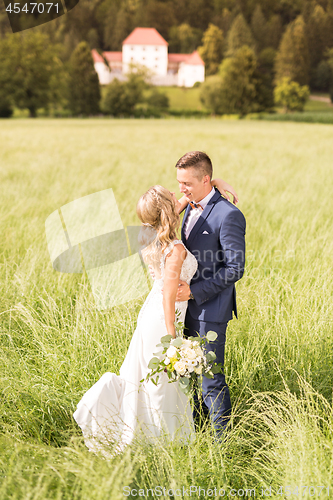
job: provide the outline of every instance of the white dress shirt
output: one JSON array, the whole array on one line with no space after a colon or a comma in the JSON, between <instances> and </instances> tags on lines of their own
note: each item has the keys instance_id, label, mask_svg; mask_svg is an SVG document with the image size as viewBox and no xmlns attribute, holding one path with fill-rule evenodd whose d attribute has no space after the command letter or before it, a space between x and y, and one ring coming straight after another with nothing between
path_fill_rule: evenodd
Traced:
<instances>
[{"instance_id":1,"label":"white dress shirt","mask_svg":"<svg viewBox=\"0 0 333 500\"><path fill-rule=\"evenodd\" d=\"M199 207L197 208L193 208L189 211L187 219L184 226L184 230L186 238L187 240L195 224L199 218L203 210L202 211ZM215 192L214 186L207 196L198 202L202 207L204 210L207 205L209 201L213 196Z\"/></svg>"}]
</instances>

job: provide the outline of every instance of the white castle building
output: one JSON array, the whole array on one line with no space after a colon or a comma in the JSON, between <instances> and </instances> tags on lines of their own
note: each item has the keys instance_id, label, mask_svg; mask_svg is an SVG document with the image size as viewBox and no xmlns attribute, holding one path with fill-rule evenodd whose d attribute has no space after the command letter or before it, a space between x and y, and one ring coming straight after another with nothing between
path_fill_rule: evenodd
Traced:
<instances>
[{"instance_id":1,"label":"white castle building","mask_svg":"<svg viewBox=\"0 0 333 500\"><path fill-rule=\"evenodd\" d=\"M191 87L197 82L203 82L205 78L205 66L203 61L198 52L195 51L191 54L168 54L168 44L164 38L159 34L155 28L135 28L133 32L123 41L122 48L122 52L111 52L107 51L100 54L95 50L92 50L92 54L96 71L101 85L107 85L115 78L122 80L126 79L126 74L129 70L131 64L137 64L145 66L152 71L152 83L156 85L172 86L173 85Z\"/></svg>"}]
</instances>

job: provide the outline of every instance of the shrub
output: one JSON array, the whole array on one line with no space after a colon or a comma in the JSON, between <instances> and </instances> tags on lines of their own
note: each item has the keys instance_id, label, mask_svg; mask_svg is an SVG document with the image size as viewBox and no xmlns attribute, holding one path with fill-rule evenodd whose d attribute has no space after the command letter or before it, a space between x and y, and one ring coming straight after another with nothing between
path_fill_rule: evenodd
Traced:
<instances>
[{"instance_id":1,"label":"shrub","mask_svg":"<svg viewBox=\"0 0 333 500\"><path fill-rule=\"evenodd\" d=\"M144 92L148 87L148 86L141 74L132 72L128 76L127 81L121 82L117 79L114 79L107 87L101 103L101 108L104 113L113 115L114 116L129 116L134 114L136 105L145 102L144 96Z\"/></svg>"},{"instance_id":2,"label":"shrub","mask_svg":"<svg viewBox=\"0 0 333 500\"><path fill-rule=\"evenodd\" d=\"M161 92L154 88L149 95L146 100L147 104L153 108L160 110L165 110L169 108L169 99L167 95Z\"/></svg>"},{"instance_id":3,"label":"shrub","mask_svg":"<svg viewBox=\"0 0 333 500\"><path fill-rule=\"evenodd\" d=\"M290 77L285 77L279 81L274 91L274 97L276 105L284 107L285 111L304 111L304 106L310 94L309 87L306 85L301 87L297 82L291 81Z\"/></svg>"},{"instance_id":4,"label":"shrub","mask_svg":"<svg viewBox=\"0 0 333 500\"><path fill-rule=\"evenodd\" d=\"M3 93L0 93L0 118L7 118L11 117L13 113L13 109L9 100L6 96L3 95Z\"/></svg>"},{"instance_id":5,"label":"shrub","mask_svg":"<svg viewBox=\"0 0 333 500\"><path fill-rule=\"evenodd\" d=\"M317 90L326 92L329 89L331 80L331 68L329 62L325 60L322 60L317 67L314 73L313 80L313 87Z\"/></svg>"},{"instance_id":6,"label":"shrub","mask_svg":"<svg viewBox=\"0 0 333 500\"><path fill-rule=\"evenodd\" d=\"M214 114L223 114L224 110L223 109L222 82L222 77L215 75L206 78L205 82L201 86L200 95L200 99L204 106Z\"/></svg>"},{"instance_id":7,"label":"shrub","mask_svg":"<svg viewBox=\"0 0 333 500\"><path fill-rule=\"evenodd\" d=\"M110 114L116 116L124 115L128 115L132 113L134 109L135 101L128 91L128 90L124 82L120 82L116 77L107 87L104 95L102 99L101 106L103 113Z\"/></svg>"}]
</instances>

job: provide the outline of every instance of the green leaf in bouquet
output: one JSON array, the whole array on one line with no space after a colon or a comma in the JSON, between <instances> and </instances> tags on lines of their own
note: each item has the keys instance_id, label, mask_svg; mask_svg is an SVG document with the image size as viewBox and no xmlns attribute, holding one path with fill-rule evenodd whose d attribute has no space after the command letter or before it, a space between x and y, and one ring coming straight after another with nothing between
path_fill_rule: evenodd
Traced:
<instances>
[{"instance_id":1,"label":"green leaf in bouquet","mask_svg":"<svg viewBox=\"0 0 333 500\"><path fill-rule=\"evenodd\" d=\"M208 362L214 361L216 359L216 355L213 351L209 351L206 355L206 358Z\"/></svg>"},{"instance_id":2,"label":"green leaf in bouquet","mask_svg":"<svg viewBox=\"0 0 333 500\"><path fill-rule=\"evenodd\" d=\"M209 331L206 335L207 340L210 342L212 342L216 340L217 338L217 333L213 331Z\"/></svg>"},{"instance_id":3,"label":"green leaf in bouquet","mask_svg":"<svg viewBox=\"0 0 333 500\"><path fill-rule=\"evenodd\" d=\"M180 337L178 337L172 341L171 344L172 346L176 347L180 347L182 344L182 338Z\"/></svg>"},{"instance_id":4,"label":"green leaf in bouquet","mask_svg":"<svg viewBox=\"0 0 333 500\"><path fill-rule=\"evenodd\" d=\"M166 343L170 343L170 341L171 341L173 337L172 336L168 334L168 335L163 336L161 339L162 344Z\"/></svg>"},{"instance_id":5,"label":"green leaf in bouquet","mask_svg":"<svg viewBox=\"0 0 333 500\"><path fill-rule=\"evenodd\" d=\"M190 382L190 379L186 377L182 377L181 379L180 377L179 384L181 388L183 388L188 386Z\"/></svg>"},{"instance_id":6,"label":"green leaf in bouquet","mask_svg":"<svg viewBox=\"0 0 333 500\"><path fill-rule=\"evenodd\" d=\"M190 379L185 377L182 377L179 381L179 387L185 394L189 394L191 390Z\"/></svg>"},{"instance_id":7,"label":"green leaf in bouquet","mask_svg":"<svg viewBox=\"0 0 333 500\"><path fill-rule=\"evenodd\" d=\"M220 363L216 364L216 363L212 366L211 370L213 374L222 373L222 364Z\"/></svg>"},{"instance_id":8,"label":"green leaf in bouquet","mask_svg":"<svg viewBox=\"0 0 333 500\"><path fill-rule=\"evenodd\" d=\"M186 338L191 341L199 341L200 343L201 338L199 336L193 337L195 336L191 336Z\"/></svg>"},{"instance_id":9,"label":"green leaf in bouquet","mask_svg":"<svg viewBox=\"0 0 333 500\"><path fill-rule=\"evenodd\" d=\"M164 350L160 350L162 351L158 351L157 353L153 353L155 357L156 356L161 356L164 352Z\"/></svg>"},{"instance_id":10,"label":"green leaf in bouquet","mask_svg":"<svg viewBox=\"0 0 333 500\"><path fill-rule=\"evenodd\" d=\"M160 361L157 357L153 357L149 362L148 367L149 369L153 369L157 367L159 365Z\"/></svg>"},{"instance_id":11,"label":"green leaf in bouquet","mask_svg":"<svg viewBox=\"0 0 333 500\"><path fill-rule=\"evenodd\" d=\"M213 379L214 377L214 373L213 375L212 371L207 372L205 373L205 377L209 379Z\"/></svg>"}]
</instances>

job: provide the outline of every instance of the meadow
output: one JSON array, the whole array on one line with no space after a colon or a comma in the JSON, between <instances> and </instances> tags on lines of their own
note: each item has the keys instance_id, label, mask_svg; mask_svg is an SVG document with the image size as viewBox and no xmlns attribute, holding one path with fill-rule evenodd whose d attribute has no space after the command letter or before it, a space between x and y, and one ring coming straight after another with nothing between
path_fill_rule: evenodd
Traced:
<instances>
[{"instance_id":1,"label":"meadow","mask_svg":"<svg viewBox=\"0 0 333 500\"><path fill-rule=\"evenodd\" d=\"M332 218L333 208L332 147L333 127L320 124L208 119L116 120L106 119L76 119L0 120L1 333L0 368L0 500L114 500L125 498L125 487L145 490L159 486L167 488L162 498L170 498L167 490L193 486L225 492L225 497L329 498L333 467L333 419L332 396L333 374L333 283L332 278L333 256ZM140 194L157 182L178 193L174 164L182 154L195 149L206 151L213 160L215 176L222 177L234 186L240 198L239 206L247 220L247 258L245 275L237 285L239 319L231 321L228 327L225 370L231 393L233 408L231 427L226 440L220 447L215 444L208 428L198 434L195 443L186 449L164 441L155 445L135 443L115 459L106 460L87 451L72 415L81 396L106 371L118 373L136 324L136 319L144 298L110 310L97 311L86 275L63 274L53 270L47 248L44 225L49 214L70 201L107 188L113 189L124 225L138 224L135 209ZM192 498L200 498L193 489Z\"/></svg>"}]
</instances>

